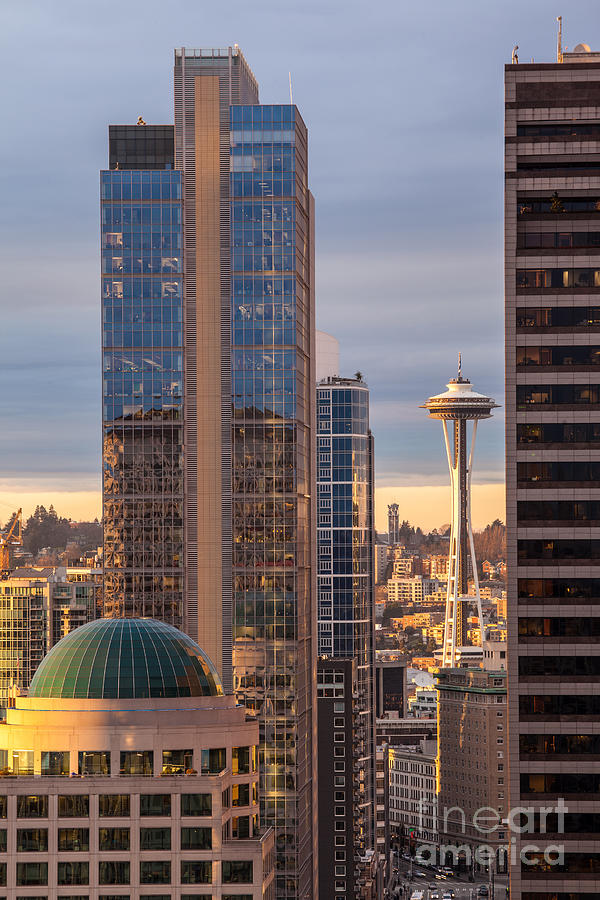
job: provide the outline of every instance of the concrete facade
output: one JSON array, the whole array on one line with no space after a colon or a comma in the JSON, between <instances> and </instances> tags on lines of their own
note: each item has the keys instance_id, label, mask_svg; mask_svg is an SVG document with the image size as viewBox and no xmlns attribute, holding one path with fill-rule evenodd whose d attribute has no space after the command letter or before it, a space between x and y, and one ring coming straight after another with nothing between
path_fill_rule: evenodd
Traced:
<instances>
[{"instance_id":1,"label":"concrete facade","mask_svg":"<svg viewBox=\"0 0 600 900\"><path fill-rule=\"evenodd\" d=\"M541 834L538 821L532 833L516 834L516 861L511 870L511 899L540 900L551 897L591 898L600 895L600 834L597 821L597 792L600 779L599 722L596 703L600 670L599 632L600 562L597 552L600 518L597 512L600 404L595 348L600 344L600 324L597 314L600 261L600 156L600 55L579 44L571 54L559 52L557 62L506 66L505 246L508 631L511 807L553 808L563 796L569 809L562 833L554 823ZM556 866L543 858L547 845L562 845L565 861ZM521 848L532 843L539 849L520 862Z\"/></svg>"}]
</instances>

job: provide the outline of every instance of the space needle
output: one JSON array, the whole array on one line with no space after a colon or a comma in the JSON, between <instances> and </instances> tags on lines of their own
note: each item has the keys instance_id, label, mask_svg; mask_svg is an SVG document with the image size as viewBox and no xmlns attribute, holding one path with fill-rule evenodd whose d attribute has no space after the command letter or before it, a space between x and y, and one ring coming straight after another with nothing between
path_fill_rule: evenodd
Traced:
<instances>
[{"instance_id":1,"label":"space needle","mask_svg":"<svg viewBox=\"0 0 600 900\"><path fill-rule=\"evenodd\" d=\"M447 589L442 658L442 668L455 667L460 659L464 662L473 655L472 648L467 646L467 602L476 602L480 629L480 644L483 639L483 619L471 520L471 477L478 420L491 417L491 410L498 407L494 400L474 391L471 382L462 376L461 357L459 353L458 375L447 384L448 391L429 398L421 407L428 410L431 418L438 419L442 422L451 480L452 496L452 513L449 552ZM471 564L476 595L468 596L469 559ZM470 419L473 423L469 454L467 460L467 424Z\"/></svg>"}]
</instances>

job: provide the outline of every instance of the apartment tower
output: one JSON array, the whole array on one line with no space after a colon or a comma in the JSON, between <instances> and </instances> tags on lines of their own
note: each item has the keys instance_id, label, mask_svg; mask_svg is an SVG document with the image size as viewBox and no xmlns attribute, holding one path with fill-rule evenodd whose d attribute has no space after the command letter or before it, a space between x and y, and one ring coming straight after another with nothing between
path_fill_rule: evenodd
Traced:
<instances>
[{"instance_id":1,"label":"apartment tower","mask_svg":"<svg viewBox=\"0 0 600 900\"><path fill-rule=\"evenodd\" d=\"M353 766L331 778L328 764L319 775L319 806L322 811L337 806L334 799L344 796L345 810L354 840L343 849L334 844L334 830L326 826L319 840L319 853L325 867L344 853L346 863L334 867L339 870L346 868L349 878L338 876L335 880L336 897L353 897L352 872L375 866L375 713L374 690L374 505L373 438L369 428L369 389L358 373L353 379L332 375L320 380L317 387L318 586L319 682L326 671L332 673L336 666L327 668L332 659L342 666L336 675L354 698L352 708L354 721L345 721L343 715L335 715L332 723L326 723L326 711L335 711L335 705L319 703L319 735L328 735L333 724L333 741L344 742L344 733L352 735ZM344 660L353 666L356 692L349 691L350 669L343 669ZM332 893L333 884L323 871L321 892ZM321 736L318 751L322 755Z\"/></svg>"},{"instance_id":2,"label":"apartment tower","mask_svg":"<svg viewBox=\"0 0 600 900\"><path fill-rule=\"evenodd\" d=\"M537 815L528 833L516 834L516 859L511 872L511 900L598 897L600 892L600 827L597 798L600 782L600 643L600 369L600 55L582 44L563 54L559 37L557 63L514 64L506 66L506 394L509 710L511 807L553 808L562 797L568 808L563 825L555 812ZM563 859L544 852L548 845L564 846ZM531 843L539 847L519 857L520 850Z\"/></svg>"},{"instance_id":3,"label":"apartment tower","mask_svg":"<svg viewBox=\"0 0 600 900\"><path fill-rule=\"evenodd\" d=\"M257 82L238 48L175 51L175 122L174 126L112 126L110 170L102 175L111 231L105 235L105 316L112 316L111 346L105 334L105 448L104 503L107 569L105 615L154 616L183 628L213 658L226 692L232 692L259 723L262 823L276 830L278 900L316 895L316 806L315 802L316 678L314 559L314 275L313 200L308 188L307 129L295 105L259 105ZM129 227L131 249L120 254Z\"/></svg>"}]
</instances>

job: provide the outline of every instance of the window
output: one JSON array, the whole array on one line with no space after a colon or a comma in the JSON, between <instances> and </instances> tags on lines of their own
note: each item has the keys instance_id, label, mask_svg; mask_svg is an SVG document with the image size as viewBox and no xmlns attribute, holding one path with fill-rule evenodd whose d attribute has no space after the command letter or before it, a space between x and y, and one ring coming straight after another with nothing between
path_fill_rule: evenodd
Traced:
<instances>
[{"instance_id":1,"label":"window","mask_svg":"<svg viewBox=\"0 0 600 900\"><path fill-rule=\"evenodd\" d=\"M89 817L89 795L58 795L58 817Z\"/></svg>"},{"instance_id":2,"label":"window","mask_svg":"<svg viewBox=\"0 0 600 900\"><path fill-rule=\"evenodd\" d=\"M231 789L232 793L232 807L245 806L250 804L250 784L233 784Z\"/></svg>"},{"instance_id":3,"label":"window","mask_svg":"<svg viewBox=\"0 0 600 900\"><path fill-rule=\"evenodd\" d=\"M230 804L230 795L229 788L228 788L222 792L222 805L224 809L225 809L229 808Z\"/></svg>"},{"instance_id":4,"label":"window","mask_svg":"<svg viewBox=\"0 0 600 900\"><path fill-rule=\"evenodd\" d=\"M89 851L89 828L58 828L58 852L77 851Z\"/></svg>"},{"instance_id":5,"label":"window","mask_svg":"<svg viewBox=\"0 0 600 900\"><path fill-rule=\"evenodd\" d=\"M232 827L232 839L245 839L250 837L250 816L240 816L238 817L233 817L231 821Z\"/></svg>"},{"instance_id":6,"label":"window","mask_svg":"<svg viewBox=\"0 0 600 900\"><path fill-rule=\"evenodd\" d=\"M334 815L337 816L344 816L345 814L345 807L343 806L335 806L334 809Z\"/></svg>"},{"instance_id":7,"label":"window","mask_svg":"<svg viewBox=\"0 0 600 900\"><path fill-rule=\"evenodd\" d=\"M7 829L0 829L0 852L7 852Z\"/></svg>"},{"instance_id":8,"label":"window","mask_svg":"<svg viewBox=\"0 0 600 900\"><path fill-rule=\"evenodd\" d=\"M103 827L99 829L99 851L126 851L130 849L130 830L128 827L122 828L117 828Z\"/></svg>"},{"instance_id":9,"label":"window","mask_svg":"<svg viewBox=\"0 0 600 900\"><path fill-rule=\"evenodd\" d=\"M181 884L198 884L196 883L208 884L212 883L212 861L189 861L185 860L181 862Z\"/></svg>"},{"instance_id":10,"label":"window","mask_svg":"<svg viewBox=\"0 0 600 900\"><path fill-rule=\"evenodd\" d=\"M346 841L345 836L346 835L335 835L335 846L345 846Z\"/></svg>"},{"instance_id":11,"label":"window","mask_svg":"<svg viewBox=\"0 0 600 900\"><path fill-rule=\"evenodd\" d=\"M110 751L80 751L78 755L79 775L111 775L110 755Z\"/></svg>"},{"instance_id":12,"label":"window","mask_svg":"<svg viewBox=\"0 0 600 900\"><path fill-rule=\"evenodd\" d=\"M171 900L171 895L163 894L152 894L148 895L140 894L140 900ZM63 898L60 899L63 900Z\"/></svg>"},{"instance_id":13,"label":"window","mask_svg":"<svg viewBox=\"0 0 600 900\"><path fill-rule=\"evenodd\" d=\"M3 862L0 865L0 885L6 886L7 882L7 863Z\"/></svg>"},{"instance_id":14,"label":"window","mask_svg":"<svg viewBox=\"0 0 600 900\"><path fill-rule=\"evenodd\" d=\"M197 793L193 794L181 794L181 816L210 816L212 813L212 799L211 794L204 794ZM223 808L229 808L229 799L228 797L223 799ZM228 790L222 793L228 795Z\"/></svg>"},{"instance_id":15,"label":"window","mask_svg":"<svg viewBox=\"0 0 600 900\"><path fill-rule=\"evenodd\" d=\"M0 819L7 818L7 795L0 795Z\"/></svg>"},{"instance_id":16,"label":"window","mask_svg":"<svg viewBox=\"0 0 600 900\"><path fill-rule=\"evenodd\" d=\"M205 850L212 849L212 829L209 827L183 827L181 830L181 850Z\"/></svg>"},{"instance_id":17,"label":"window","mask_svg":"<svg viewBox=\"0 0 600 900\"><path fill-rule=\"evenodd\" d=\"M171 828L140 828L140 850L171 850Z\"/></svg>"},{"instance_id":18,"label":"window","mask_svg":"<svg viewBox=\"0 0 600 900\"><path fill-rule=\"evenodd\" d=\"M17 818L47 818L48 814L48 799L47 795L17 795Z\"/></svg>"},{"instance_id":19,"label":"window","mask_svg":"<svg viewBox=\"0 0 600 900\"><path fill-rule=\"evenodd\" d=\"M153 775L153 751L121 751L120 756L120 775Z\"/></svg>"},{"instance_id":20,"label":"window","mask_svg":"<svg viewBox=\"0 0 600 900\"><path fill-rule=\"evenodd\" d=\"M171 816L171 794L140 794L140 816Z\"/></svg>"},{"instance_id":21,"label":"window","mask_svg":"<svg viewBox=\"0 0 600 900\"><path fill-rule=\"evenodd\" d=\"M15 750L11 751L5 750L0 750L0 771L2 774L25 775L33 775L34 769L34 756L33 751L23 751Z\"/></svg>"},{"instance_id":22,"label":"window","mask_svg":"<svg viewBox=\"0 0 600 900\"><path fill-rule=\"evenodd\" d=\"M232 747L232 772L234 775L239 774L248 774L250 771L250 747L246 746L247 747Z\"/></svg>"},{"instance_id":23,"label":"window","mask_svg":"<svg viewBox=\"0 0 600 900\"><path fill-rule=\"evenodd\" d=\"M41 756L41 774L48 776L64 776L70 774L70 753L67 751L50 752L46 751L42 751Z\"/></svg>"},{"instance_id":24,"label":"window","mask_svg":"<svg viewBox=\"0 0 600 900\"><path fill-rule=\"evenodd\" d=\"M16 884L19 886L35 886L48 884L48 863L44 862L17 862L16 867Z\"/></svg>"},{"instance_id":25,"label":"window","mask_svg":"<svg viewBox=\"0 0 600 900\"><path fill-rule=\"evenodd\" d=\"M237 894L233 895L229 894L222 894L222 900L253 900L253 895L249 894ZM192 900L191 895L182 895L181 900Z\"/></svg>"},{"instance_id":26,"label":"window","mask_svg":"<svg viewBox=\"0 0 600 900\"><path fill-rule=\"evenodd\" d=\"M48 829L43 828L41 829L17 829L17 852L47 852L48 848Z\"/></svg>"},{"instance_id":27,"label":"window","mask_svg":"<svg viewBox=\"0 0 600 900\"><path fill-rule=\"evenodd\" d=\"M99 794L99 817L130 817L130 796L125 794Z\"/></svg>"},{"instance_id":28,"label":"window","mask_svg":"<svg viewBox=\"0 0 600 900\"><path fill-rule=\"evenodd\" d=\"M225 748L215 748L201 751L201 768L202 774L217 774L226 768L226 752Z\"/></svg>"},{"instance_id":29,"label":"window","mask_svg":"<svg viewBox=\"0 0 600 900\"><path fill-rule=\"evenodd\" d=\"M193 772L193 751L189 749L187 750L164 750L162 754L162 773L165 775L180 775L189 772Z\"/></svg>"},{"instance_id":30,"label":"window","mask_svg":"<svg viewBox=\"0 0 600 900\"><path fill-rule=\"evenodd\" d=\"M99 861L99 884L130 884L130 863L127 861Z\"/></svg>"},{"instance_id":31,"label":"window","mask_svg":"<svg viewBox=\"0 0 600 900\"><path fill-rule=\"evenodd\" d=\"M335 791L334 794L334 800L337 802L345 802L345 791Z\"/></svg>"},{"instance_id":32,"label":"window","mask_svg":"<svg viewBox=\"0 0 600 900\"><path fill-rule=\"evenodd\" d=\"M253 879L253 862L244 860L233 860L229 861L225 860L222 863L222 883L252 883Z\"/></svg>"},{"instance_id":33,"label":"window","mask_svg":"<svg viewBox=\"0 0 600 900\"><path fill-rule=\"evenodd\" d=\"M170 861L158 860L160 861L140 861L140 884L170 884L171 878L171 865Z\"/></svg>"},{"instance_id":34,"label":"window","mask_svg":"<svg viewBox=\"0 0 600 900\"><path fill-rule=\"evenodd\" d=\"M346 874L346 867L343 865L335 865L335 876L345 876Z\"/></svg>"},{"instance_id":35,"label":"window","mask_svg":"<svg viewBox=\"0 0 600 900\"><path fill-rule=\"evenodd\" d=\"M83 862L61 862L58 862L58 871L57 880L59 885L81 885L89 883L89 864L87 861Z\"/></svg>"}]
</instances>

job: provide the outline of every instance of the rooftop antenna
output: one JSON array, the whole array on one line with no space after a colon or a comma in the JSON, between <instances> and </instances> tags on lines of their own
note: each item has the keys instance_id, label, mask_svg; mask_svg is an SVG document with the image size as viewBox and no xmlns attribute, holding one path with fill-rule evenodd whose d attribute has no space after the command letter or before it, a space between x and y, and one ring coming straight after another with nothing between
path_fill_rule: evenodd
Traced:
<instances>
[{"instance_id":1,"label":"rooftop antenna","mask_svg":"<svg viewBox=\"0 0 600 900\"><path fill-rule=\"evenodd\" d=\"M291 75L291 71L289 71L289 89L290 101L290 105L293 105L292 83Z\"/></svg>"},{"instance_id":2,"label":"rooftop antenna","mask_svg":"<svg viewBox=\"0 0 600 900\"><path fill-rule=\"evenodd\" d=\"M512 64L518 64L519 60L518 55L519 46L515 45L512 52Z\"/></svg>"},{"instance_id":3,"label":"rooftop antenna","mask_svg":"<svg viewBox=\"0 0 600 900\"><path fill-rule=\"evenodd\" d=\"M460 381L462 378L462 356L461 352L459 352L458 357L458 380Z\"/></svg>"},{"instance_id":4,"label":"rooftop antenna","mask_svg":"<svg viewBox=\"0 0 600 900\"><path fill-rule=\"evenodd\" d=\"M562 16L558 16L557 19L558 24L557 47L557 62L562 64L563 60L562 37Z\"/></svg>"}]
</instances>

